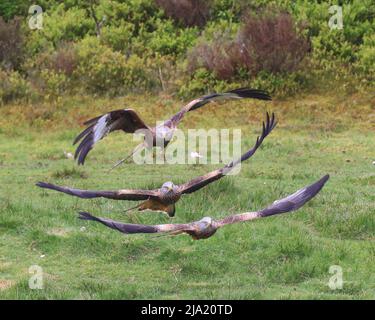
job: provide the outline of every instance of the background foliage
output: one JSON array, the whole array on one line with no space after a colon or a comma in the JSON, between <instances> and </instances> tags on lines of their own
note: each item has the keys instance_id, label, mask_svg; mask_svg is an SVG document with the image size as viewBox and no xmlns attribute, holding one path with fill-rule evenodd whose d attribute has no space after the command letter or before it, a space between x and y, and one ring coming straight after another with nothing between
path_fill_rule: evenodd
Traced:
<instances>
[{"instance_id":1,"label":"background foliage","mask_svg":"<svg viewBox=\"0 0 375 320\"><path fill-rule=\"evenodd\" d=\"M344 29L331 31L327 24L330 17L329 8L334 2L299 0L295 1L275 0L271 1L217 0L204 1L192 0L98 0L38 1L43 9L43 30L32 30L28 29L28 8L32 2L25 0L3 0L0 6L0 77L5 78L0 89L0 102L5 103L14 100L54 99L62 94L121 95L136 91L164 91L186 97L213 90L220 90L239 85L260 86L280 96L287 96L303 90L310 90L314 88L330 88L340 85L355 91L365 89L374 82L374 63L375 59L374 38L375 26L374 22L375 8L371 0L342 0Z\"/></svg>"}]
</instances>

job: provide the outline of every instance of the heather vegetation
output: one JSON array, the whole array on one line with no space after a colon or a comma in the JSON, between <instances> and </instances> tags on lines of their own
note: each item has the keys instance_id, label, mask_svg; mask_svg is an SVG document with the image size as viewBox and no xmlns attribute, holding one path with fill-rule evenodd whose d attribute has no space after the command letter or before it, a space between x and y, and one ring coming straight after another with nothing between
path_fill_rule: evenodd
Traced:
<instances>
[{"instance_id":1,"label":"heather vegetation","mask_svg":"<svg viewBox=\"0 0 375 320\"><path fill-rule=\"evenodd\" d=\"M275 0L271 1L217 0L204 1L194 0L138 0L122 1L98 0L38 1L43 10L43 29L29 29L28 21L31 16L28 12L30 2L25 0L3 0L0 6L0 100L2 104L19 100L35 102L43 99L54 100L63 95L87 94L92 95L118 96L136 92L164 92L186 98L209 91L226 89L238 86L260 86L279 96L288 96L302 91L342 87L353 92L365 90L374 83L375 50L374 43L375 26L374 21L375 8L370 0L349 0L341 1L343 13L343 29L331 29L328 24L329 19L337 13L328 11L331 4L327 2L302 0L294 1Z\"/></svg>"}]
</instances>

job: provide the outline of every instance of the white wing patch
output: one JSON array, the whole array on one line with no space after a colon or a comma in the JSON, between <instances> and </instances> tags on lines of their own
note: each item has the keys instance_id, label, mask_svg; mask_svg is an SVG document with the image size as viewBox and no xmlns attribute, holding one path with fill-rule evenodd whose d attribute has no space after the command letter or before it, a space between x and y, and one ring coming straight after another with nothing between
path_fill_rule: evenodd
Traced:
<instances>
[{"instance_id":1,"label":"white wing patch","mask_svg":"<svg viewBox=\"0 0 375 320\"><path fill-rule=\"evenodd\" d=\"M302 188L304 189L301 189L285 198L277 200L273 202L274 205L287 200L291 200L297 198L299 196L304 194L306 190L306 188ZM308 194L304 195L304 197L308 196L306 195Z\"/></svg>"},{"instance_id":2,"label":"white wing patch","mask_svg":"<svg viewBox=\"0 0 375 320\"><path fill-rule=\"evenodd\" d=\"M109 114L106 115L100 118L94 128L94 135L93 142L95 143L101 139L106 135L108 131L107 124L107 119L109 116Z\"/></svg>"},{"instance_id":3,"label":"white wing patch","mask_svg":"<svg viewBox=\"0 0 375 320\"><path fill-rule=\"evenodd\" d=\"M241 99L242 97L237 94L231 93L224 93L220 96L216 98L219 100L220 99L232 98L233 99Z\"/></svg>"}]
</instances>

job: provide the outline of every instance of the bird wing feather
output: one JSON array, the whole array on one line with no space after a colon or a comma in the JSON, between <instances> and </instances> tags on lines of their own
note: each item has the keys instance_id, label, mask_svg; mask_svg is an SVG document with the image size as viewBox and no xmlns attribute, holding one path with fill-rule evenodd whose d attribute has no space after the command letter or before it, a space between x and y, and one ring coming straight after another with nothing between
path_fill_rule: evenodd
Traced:
<instances>
[{"instance_id":1,"label":"bird wing feather","mask_svg":"<svg viewBox=\"0 0 375 320\"><path fill-rule=\"evenodd\" d=\"M222 93L215 93L203 96L194 100L190 102L182 108L179 112L174 115L167 121L166 121L165 125L169 127L176 127L177 125L182 119L187 112L197 109L212 101L215 101L227 99L232 99L253 98L263 100L272 100L271 96L265 91L261 90L246 88L237 89Z\"/></svg>"},{"instance_id":2,"label":"bird wing feather","mask_svg":"<svg viewBox=\"0 0 375 320\"><path fill-rule=\"evenodd\" d=\"M76 189L67 187L59 186L49 183L42 182L38 182L36 185L42 188L46 188L82 198L88 199L101 197L110 199L121 200L129 200L131 201L146 200L150 198L159 198L159 189L151 190L137 190L125 189L114 191L99 191Z\"/></svg>"},{"instance_id":3,"label":"bird wing feather","mask_svg":"<svg viewBox=\"0 0 375 320\"><path fill-rule=\"evenodd\" d=\"M324 177L312 184L303 188L288 196L276 201L269 206L261 210L254 212L250 212L239 214L232 215L225 218L216 222L219 227L228 224L239 222L246 221L278 214L294 211L301 207L310 200L316 196L323 187L328 180L330 175L325 175Z\"/></svg>"},{"instance_id":4,"label":"bird wing feather","mask_svg":"<svg viewBox=\"0 0 375 320\"><path fill-rule=\"evenodd\" d=\"M119 110L115 110L89 120L84 123L89 126L79 134L75 139L73 145L82 140L76 150L75 155L75 159L78 159L78 163L83 165L88 152L93 148L96 143L110 133L117 130L122 130L127 133L133 133L140 129L151 130L143 121L133 109L121 109Z\"/></svg>"},{"instance_id":5,"label":"bird wing feather","mask_svg":"<svg viewBox=\"0 0 375 320\"><path fill-rule=\"evenodd\" d=\"M228 164L224 167L220 169L215 170L205 175L196 178L186 183L179 186L179 190L182 194L186 194L194 192L211 183L221 178L227 174L237 165L241 162L246 160L250 158L256 151L262 143L265 138L274 128L277 124L273 113L271 118L267 112L267 116L266 125L263 121L262 127L263 125L261 137L258 136L255 145L250 150L245 153L238 159Z\"/></svg>"},{"instance_id":6,"label":"bird wing feather","mask_svg":"<svg viewBox=\"0 0 375 320\"><path fill-rule=\"evenodd\" d=\"M94 216L87 212L79 212L79 218L83 220L88 220L95 221L99 222L108 227L119 231L126 234L143 233L167 233L174 232L172 233L178 232L180 233L190 231L193 229L192 224L168 224L154 225L132 224L124 223L109 219Z\"/></svg>"}]
</instances>

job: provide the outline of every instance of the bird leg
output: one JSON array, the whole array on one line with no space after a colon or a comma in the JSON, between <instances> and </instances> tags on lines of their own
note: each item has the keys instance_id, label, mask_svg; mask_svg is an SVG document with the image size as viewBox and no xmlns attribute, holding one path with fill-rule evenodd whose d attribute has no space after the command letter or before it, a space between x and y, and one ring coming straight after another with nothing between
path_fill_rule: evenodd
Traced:
<instances>
[{"instance_id":1,"label":"bird leg","mask_svg":"<svg viewBox=\"0 0 375 320\"><path fill-rule=\"evenodd\" d=\"M139 208L143 203L144 202L140 203L137 205L133 207L129 208L125 210L124 209L124 213L131 211L133 211L135 209Z\"/></svg>"},{"instance_id":2,"label":"bird leg","mask_svg":"<svg viewBox=\"0 0 375 320\"><path fill-rule=\"evenodd\" d=\"M119 161L114 165L111 168L108 172L112 171L114 169L123 163L128 159L134 155L141 147L145 147L144 146L143 142L142 144L140 144L136 147L134 149L128 156L124 158Z\"/></svg>"},{"instance_id":3,"label":"bird leg","mask_svg":"<svg viewBox=\"0 0 375 320\"><path fill-rule=\"evenodd\" d=\"M149 199L140 203L133 207L127 209L123 212L125 213L129 211L131 211L138 208L139 211L151 210L157 209L157 206L155 207L154 201L149 198ZM156 205L158 204L157 202Z\"/></svg>"}]
</instances>

